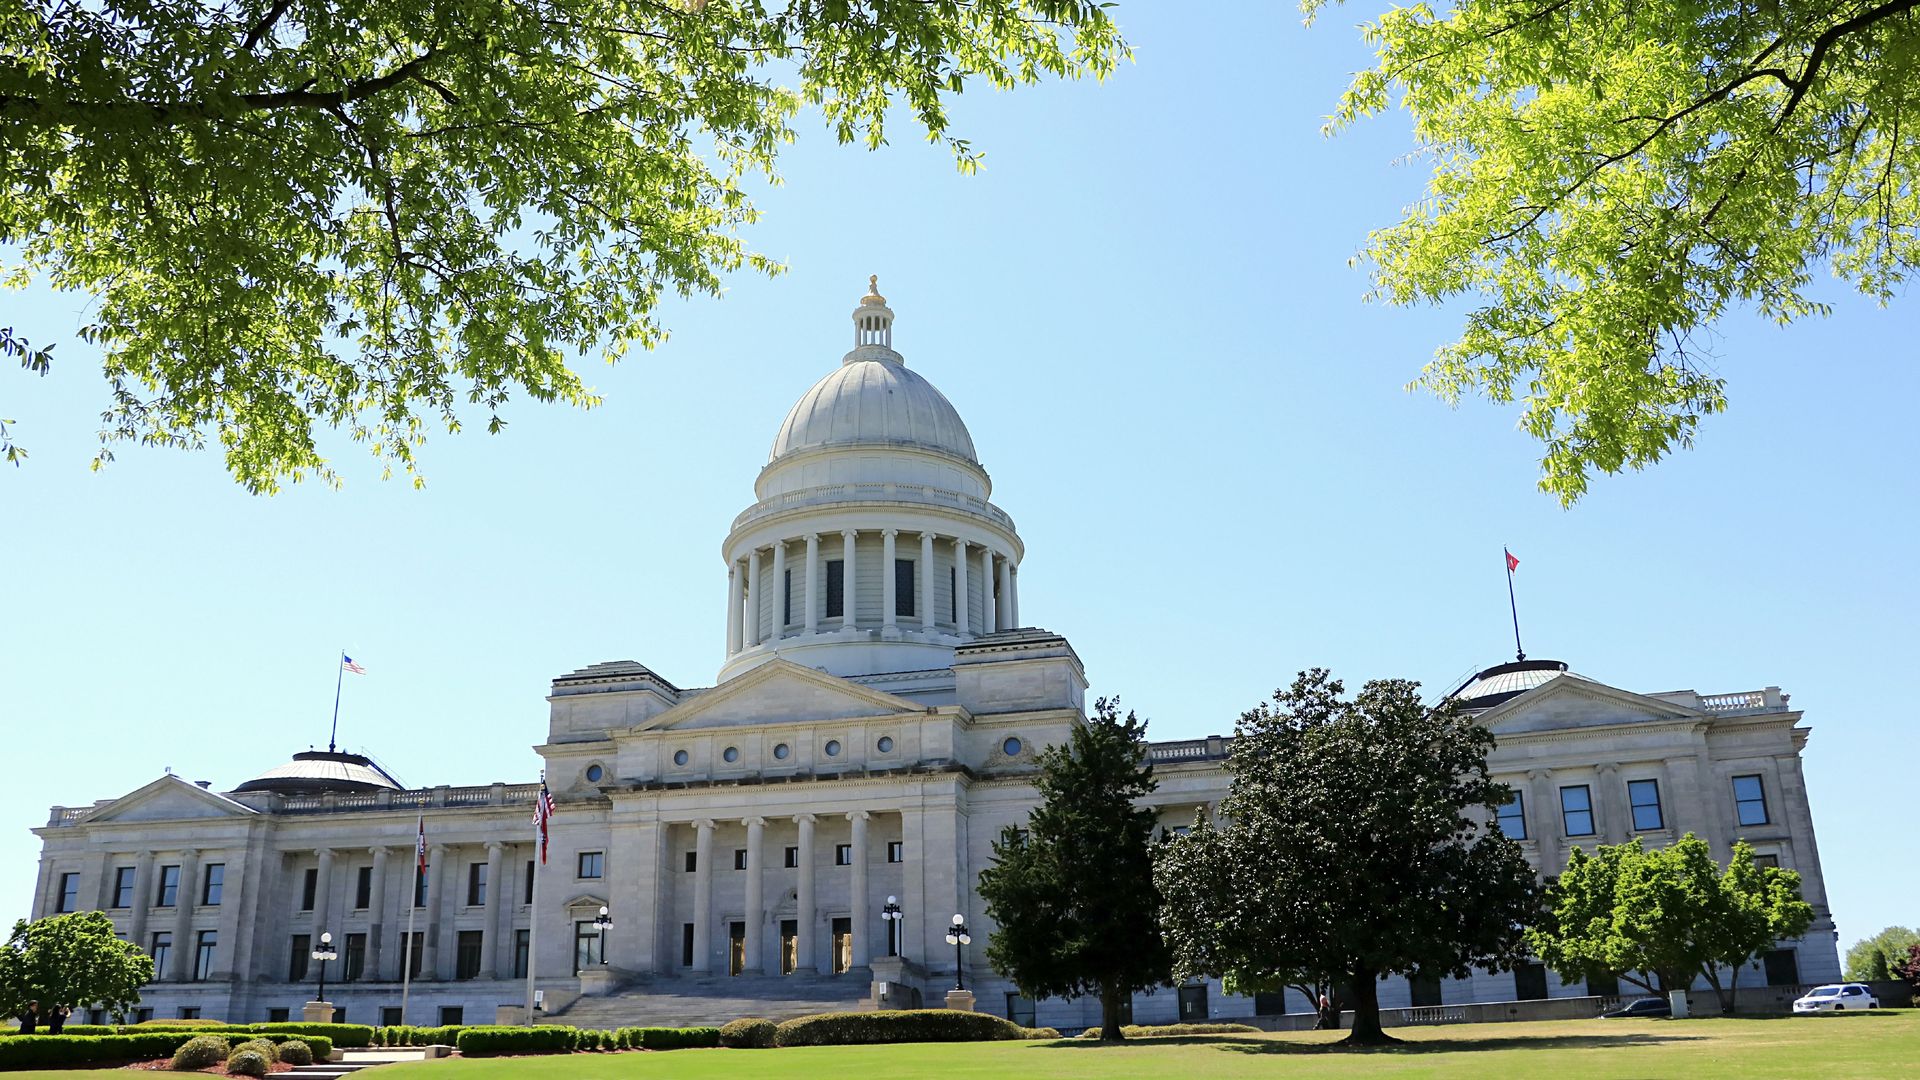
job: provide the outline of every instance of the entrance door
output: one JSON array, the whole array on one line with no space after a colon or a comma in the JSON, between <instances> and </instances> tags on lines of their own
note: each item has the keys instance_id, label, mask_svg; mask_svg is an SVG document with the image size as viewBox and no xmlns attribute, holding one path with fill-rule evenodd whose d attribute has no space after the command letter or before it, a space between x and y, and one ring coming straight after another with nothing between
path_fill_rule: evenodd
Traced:
<instances>
[{"instance_id":1,"label":"entrance door","mask_svg":"<svg viewBox=\"0 0 1920 1080\"><path fill-rule=\"evenodd\" d=\"M1208 1019L1207 986L1203 983L1179 987L1177 992L1179 1019L1182 1023L1203 1022Z\"/></svg>"},{"instance_id":2,"label":"entrance door","mask_svg":"<svg viewBox=\"0 0 1920 1080\"><path fill-rule=\"evenodd\" d=\"M729 974L733 976L740 975L745 965L745 923L741 922L729 922Z\"/></svg>"},{"instance_id":3,"label":"entrance door","mask_svg":"<svg viewBox=\"0 0 1920 1080\"><path fill-rule=\"evenodd\" d=\"M797 920L787 919L780 922L780 969L782 975L792 974L797 966Z\"/></svg>"},{"instance_id":4,"label":"entrance door","mask_svg":"<svg viewBox=\"0 0 1920 1080\"><path fill-rule=\"evenodd\" d=\"M847 973L852 966L852 922L850 917L832 919L832 973L837 974Z\"/></svg>"}]
</instances>

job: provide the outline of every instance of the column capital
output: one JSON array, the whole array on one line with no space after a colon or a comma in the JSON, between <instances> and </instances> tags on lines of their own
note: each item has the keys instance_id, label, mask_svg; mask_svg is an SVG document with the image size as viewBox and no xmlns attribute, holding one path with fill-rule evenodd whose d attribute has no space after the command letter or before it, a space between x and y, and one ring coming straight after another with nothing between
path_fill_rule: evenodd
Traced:
<instances>
[{"instance_id":1,"label":"column capital","mask_svg":"<svg viewBox=\"0 0 1920 1080\"><path fill-rule=\"evenodd\" d=\"M870 819L872 812L865 810L855 810L847 813L846 816L849 821L864 821Z\"/></svg>"},{"instance_id":2,"label":"column capital","mask_svg":"<svg viewBox=\"0 0 1920 1080\"><path fill-rule=\"evenodd\" d=\"M378 859L387 857L392 849L388 846L384 845L376 845L368 848L368 854Z\"/></svg>"},{"instance_id":3,"label":"column capital","mask_svg":"<svg viewBox=\"0 0 1920 1080\"><path fill-rule=\"evenodd\" d=\"M1604 776L1611 776L1617 773L1620 766L1616 763L1601 763L1596 766L1596 771Z\"/></svg>"},{"instance_id":4,"label":"column capital","mask_svg":"<svg viewBox=\"0 0 1920 1080\"><path fill-rule=\"evenodd\" d=\"M335 857L336 853L334 849L327 847L324 847L315 849L315 855L320 858L329 860Z\"/></svg>"},{"instance_id":5,"label":"column capital","mask_svg":"<svg viewBox=\"0 0 1920 1080\"><path fill-rule=\"evenodd\" d=\"M437 861L448 849L449 845L444 843L435 843L429 846L429 853L430 861Z\"/></svg>"},{"instance_id":6,"label":"column capital","mask_svg":"<svg viewBox=\"0 0 1920 1080\"><path fill-rule=\"evenodd\" d=\"M715 821L710 818L703 818L694 820L690 823L697 829L703 832L709 832L715 828Z\"/></svg>"},{"instance_id":7,"label":"column capital","mask_svg":"<svg viewBox=\"0 0 1920 1080\"><path fill-rule=\"evenodd\" d=\"M890 538L894 538L898 536L900 530L893 528L890 528L882 530L883 536Z\"/></svg>"},{"instance_id":8,"label":"column capital","mask_svg":"<svg viewBox=\"0 0 1920 1080\"><path fill-rule=\"evenodd\" d=\"M1530 780L1538 781L1547 779L1551 777L1553 770L1545 768L1536 768L1534 769L1529 769L1526 774Z\"/></svg>"},{"instance_id":9,"label":"column capital","mask_svg":"<svg viewBox=\"0 0 1920 1080\"><path fill-rule=\"evenodd\" d=\"M812 813L801 813L793 816L792 820L797 824L809 824L817 822L818 816Z\"/></svg>"},{"instance_id":10,"label":"column capital","mask_svg":"<svg viewBox=\"0 0 1920 1080\"><path fill-rule=\"evenodd\" d=\"M189 860L196 859L201 853L198 849L192 848L182 848L179 853L179 857L183 860Z\"/></svg>"},{"instance_id":11,"label":"column capital","mask_svg":"<svg viewBox=\"0 0 1920 1080\"><path fill-rule=\"evenodd\" d=\"M754 816L742 818L742 824L751 827L763 827L766 823L765 817Z\"/></svg>"},{"instance_id":12,"label":"column capital","mask_svg":"<svg viewBox=\"0 0 1920 1080\"><path fill-rule=\"evenodd\" d=\"M803 533L803 539L810 544L817 544L819 537L819 533L815 532Z\"/></svg>"},{"instance_id":13,"label":"column capital","mask_svg":"<svg viewBox=\"0 0 1920 1080\"><path fill-rule=\"evenodd\" d=\"M508 846L506 842L498 840L487 841L485 847L491 857L500 855Z\"/></svg>"},{"instance_id":14,"label":"column capital","mask_svg":"<svg viewBox=\"0 0 1920 1080\"><path fill-rule=\"evenodd\" d=\"M858 530L852 529L844 529L840 534L844 540L851 542L857 537Z\"/></svg>"}]
</instances>

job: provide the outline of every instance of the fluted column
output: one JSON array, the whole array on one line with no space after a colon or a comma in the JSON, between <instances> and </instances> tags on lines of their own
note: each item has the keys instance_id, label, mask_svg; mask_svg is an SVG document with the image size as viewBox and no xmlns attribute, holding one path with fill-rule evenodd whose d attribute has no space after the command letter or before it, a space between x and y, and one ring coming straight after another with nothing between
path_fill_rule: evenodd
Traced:
<instances>
[{"instance_id":1,"label":"fluted column","mask_svg":"<svg viewBox=\"0 0 1920 1080\"><path fill-rule=\"evenodd\" d=\"M964 636L970 634L970 610L968 562L968 543L963 539L957 537L954 541L955 582L955 603L954 607L956 630L957 634Z\"/></svg>"},{"instance_id":2,"label":"fluted column","mask_svg":"<svg viewBox=\"0 0 1920 1080\"><path fill-rule=\"evenodd\" d=\"M1618 764L1604 763L1596 767L1597 779L1591 793L1591 804L1596 823L1596 831L1604 842L1611 844L1622 842L1631 834L1630 821L1625 821L1626 796L1624 787L1618 779Z\"/></svg>"},{"instance_id":3,"label":"fluted column","mask_svg":"<svg viewBox=\"0 0 1920 1080\"><path fill-rule=\"evenodd\" d=\"M446 876L443 869L448 847L443 844L434 844L429 851L429 863L427 876L426 917L422 950L421 976L428 979L441 978L438 965L441 912L443 906Z\"/></svg>"},{"instance_id":4,"label":"fluted column","mask_svg":"<svg viewBox=\"0 0 1920 1080\"><path fill-rule=\"evenodd\" d=\"M790 602L786 576L785 540L776 540L772 545L773 554L772 571L770 582L774 595L774 601L771 607L772 632L768 635L770 639L777 640L784 637L787 621L787 607Z\"/></svg>"},{"instance_id":5,"label":"fluted column","mask_svg":"<svg viewBox=\"0 0 1920 1080\"><path fill-rule=\"evenodd\" d=\"M493 840L486 845L488 854L485 902L485 924L483 928L481 966L477 976L482 979L495 979L498 975L501 913L501 896L504 891L503 882L505 843Z\"/></svg>"},{"instance_id":6,"label":"fluted column","mask_svg":"<svg viewBox=\"0 0 1920 1080\"><path fill-rule=\"evenodd\" d=\"M368 849L372 859L369 906L369 933L363 973L365 978L378 981L386 977L382 965L386 918L388 912L387 879L390 854L387 847L378 846Z\"/></svg>"},{"instance_id":7,"label":"fluted column","mask_svg":"<svg viewBox=\"0 0 1920 1080\"><path fill-rule=\"evenodd\" d=\"M799 829L798 850L796 973L812 973L818 970L814 949L814 924L816 919L815 877L814 870L815 814L802 814L794 817Z\"/></svg>"},{"instance_id":8,"label":"fluted column","mask_svg":"<svg viewBox=\"0 0 1920 1080\"><path fill-rule=\"evenodd\" d=\"M983 633L991 633L998 629L998 624L995 599L994 554L990 549L982 549Z\"/></svg>"},{"instance_id":9,"label":"fluted column","mask_svg":"<svg viewBox=\"0 0 1920 1080\"><path fill-rule=\"evenodd\" d=\"M1551 769L1529 770L1528 799L1534 803L1527 823L1529 836L1535 840L1539 854L1541 875L1545 877L1557 876L1564 867L1560 851L1562 825L1557 791L1553 785Z\"/></svg>"},{"instance_id":10,"label":"fluted column","mask_svg":"<svg viewBox=\"0 0 1920 1080\"><path fill-rule=\"evenodd\" d=\"M748 564L748 573L744 603L744 647L750 648L758 644L761 639L759 613L759 595L760 555L757 549L750 554Z\"/></svg>"},{"instance_id":11,"label":"fluted column","mask_svg":"<svg viewBox=\"0 0 1920 1080\"><path fill-rule=\"evenodd\" d=\"M745 926L743 974L760 974L763 970L763 940L764 908L762 852L764 844L765 818L750 817L743 820L747 830L746 851Z\"/></svg>"},{"instance_id":12,"label":"fluted column","mask_svg":"<svg viewBox=\"0 0 1920 1080\"><path fill-rule=\"evenodd\" d=\"M805 631L810 634L817 631L818 615L817 576L819 572L819 538L817 533L810 533L805 536L806 546L806 563L804 576L803 597L805 608L803 623Z\"/></svg>"},{"instance_id":13,"label":"fluted column","mask_svg":"<svg viewBox=\"0 0 1920 1080\"><path fill-rule=\"evenodd\" d=\"M921 535L920 578L920 594L918 612L923 630L931 631L935 625L936 618L933 601L934 591L934 533L923 531Z\"/></svg>"},{"instance_id":14,"label":"fluted column","mask_svg":"<svg viewBox=\"0 0 1920 1080\"><path fill-rule=\"evenodd\" d=\"M136 854L135 864L134 894L129 917L129 941L144 951L150 947L147 932L147 921L154 887L153 878L154 855L152 851L141 851ZM165 973L155 972L157 978L163 978Z\"/></svg>"},{"instance_id":15,"label":"fluted column","mask_svg":"<svg viewBox=\"0 0 1920 1080\"><path fill-rule=\"evenodd\" d=\"M196 943L192 939L192 920L198 876L198 850L188 849L181 852L180 875L175 897L175 915L173 927L173 952L170 959L171 977L173 981L186 981L192 978L194 956L197 950Z\"/></svg>"},{"instance_id":16,"label":"fluted column","mask_svg":"<svg viewBox=\"0 0 1920 1080\"><path fill-rule=\"evenodd\" d=\"M842 588L843 628L854 628L857 623L855 576L855 551L857 534L856 530L845 530L841 533L843 540L843 575Z\"/></svg>"},{"instance_id":17,"label":"fluted column","mask_svg":"<svg viewBox=\"0 0 1920 1080\"><path fill-rule=\"evenodd\" d=\"M873 910L868 889L868 826L869 812L860 810L851 812L847 815L851 823L852 872L851 877L850 910L853 937L851 964L856 968L868 966L871 952L869 935ZM931 548L930 538L925 546Z\"/></svg>"},{"instance_id":18,"label":"fluted column","mask_svg":"<svg viewBox=\"0 0 1920 1080\"><path fill-rule=\"evenodd\" d=\"M1008 594L1007 601L1009 614L1008 621L1010 627L1019 627L1025 625L1021 622L1019 608L1019 568L1017 564L1009 565L1008 574Z\"/></svg>"},{"instance_id":19,"label":"fluted column","mask_svg":"<svg viewBox=\"0 0 1920 1080\"><path fill-rule=\"evenodd\" d=\"M1011 619L1012 612L1011 559L1003 558L999 560L998 571L999 593L1000 601L997 608L1000 617L995 629L1011 629L1014 625Z\"/></svg>"},{"instance_id":20,"label":"fluted column","mask_svg":"<svg viewBox=\"0 0 1920 1080\"><path fill-rule=\"evenodd\" d=\"M895 628L897 605L896 545L897 529L883 530L883 548L881 568L883 587L883 605L882 620L883 630L890 631Z\"/></svg>"},{"instance_id":21,"label":"fluted column","mask_svg":"<svg viewBox=\"0 0 1920 1080\"><path fill-rule=\"evenodd\" d=\"M697 832L696 846L694 934L694 961L692 970L702 973L711 971L712 878L712 857L714 822L708 818L694 822Z\"/></svg>"},{"instance_id":22,"label":"fluted column","mask_svg":"<svg viewBox=\"0 0 1920 1080\"><path fill-rule=\"evenodd\" d=\"M728 599L726 634L726 655L731 656L740 651L741 621L742 614L740 571L738 561L728 561L727 595Z\"/></svg>"},{"instance_id":23,"label":"fluted column","mask_svg":"<svg viewBox=\"0 0 1920 1080\"><path fill-rule=\"evenodd\" d=\"M330 847L316 850L318 862L315 899L313 913L313 939L317 942L321 933L331 929L329 922L330 911L331 877L335 860L335 853Z\"/></svg>"}]
</instances>

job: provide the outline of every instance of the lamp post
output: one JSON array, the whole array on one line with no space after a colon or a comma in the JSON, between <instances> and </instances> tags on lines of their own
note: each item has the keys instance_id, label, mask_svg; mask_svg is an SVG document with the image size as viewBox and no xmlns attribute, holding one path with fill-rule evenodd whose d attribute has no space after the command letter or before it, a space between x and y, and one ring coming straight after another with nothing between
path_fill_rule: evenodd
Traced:
<instances>
[{"instance_id":1,"label":"lamp post","mask_svg":"<svg viewBox=\"0 0 1920 1080\"><path fill-rule=\"evenodd\" d=\"M326 1001L324 992L326 968L328 962L337 958L337 954L333 946L333 935L329 932L323 932L320 937L318 946L311 953L311 958L320 962L317 991L315 1001Z\"/></svg>"},{"instance_id":2,"label":"lamp post","mask_svg":"<svg viewBox=\"0 0 1920 1080\"><path fill-rule=\"evenodd\" d=\"M946 936L946 941L956 947L956 990L964 991L964 970L963 947L971 942L970 933L962 914L955 913Z\"/></svg>"},{"instance_id":3,"label":"lamp post","mask_svg":"<svg viewBox=\"0 0 1920 1080\"><path fill-rule=\"evenodd\" d=\"M599 958L602 966L606 966L605 937L607 932L613 925L608 906L602 905L594 922L599 931Z\"/></svg>"},{"instance_id":4,"label":"lamp post","mask_svg":"<svg viewBox=\"0 0 1920 1080\"><path fill-rule=\"evenodd\" d=\"M889 895L880 915L888 926L888 956L899 956L901 921L904 912L897 902L897 897Z\"/></svg>"}]
</instances>

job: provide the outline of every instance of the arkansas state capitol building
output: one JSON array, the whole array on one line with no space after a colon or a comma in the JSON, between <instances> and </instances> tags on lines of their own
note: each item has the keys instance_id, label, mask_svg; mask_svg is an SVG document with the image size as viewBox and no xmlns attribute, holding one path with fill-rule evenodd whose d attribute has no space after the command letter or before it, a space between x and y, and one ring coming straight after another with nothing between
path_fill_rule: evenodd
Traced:
<instances>
[{"instance_id":1,"label":"arkansas state capitol building","mask_svg":"<svg viewBox=\"0 0 1920 1080\"><path fill-rule=\"evenodd\" d=\"M713 687L682 687L635 661L592 664L552 680L542 761L559 807L535 911L532 907L531 783L406 788L363 755L313 751L225 791L168 774L118 798L50 811L33 915L98 908L155 957L159 974L142 999L152 1017L297 1018L319 972L310 954L324 932L333 938L328 997L352 1023L400 1023L402 963L415 965L406 1023L488 1022L523 999L531 923L538 918L536 974L548 1014L583 1026L703 1021L938 1001L956 978L946 927L959 912L973 931L964 974L984 1010L1068 1028L1097 1022L1098 1002L1023 1001L983 963L991 926L973 887L1003 826L1023 824L1032 805L1036 753L1083 718L1087 675L1066 637L1030 626L1019 605L1023 546L953 405L892 348L892 310L873 292L854 311L854 348L798 400L778 429L751 503L726 534L726 654ZM1799 756L1809 732L1779 688L1720 694L1631 692L1578 676L1552 660L1491 667L1454 693L1499 735L1493 770L1520 793L1501 821L1549 873L1573 848L1641 836L1657 846L1693 830L1723 858L1736 837L1800 875L1819 917L1805 940L1783 943L1745 983L1837 980L1840 970ZM1618 993L1531 967L1459 981L1387 980L1383 1007ZM1227 793L1224 738L1155 743L1162 820L1180 828ZM1230 997L1215 982L1138 997L1133 1014L1141 1022L1305 1011L1297 996ZM430 868L416 889L414 842L424 814Z\"/></svg>"}]
</instances>

